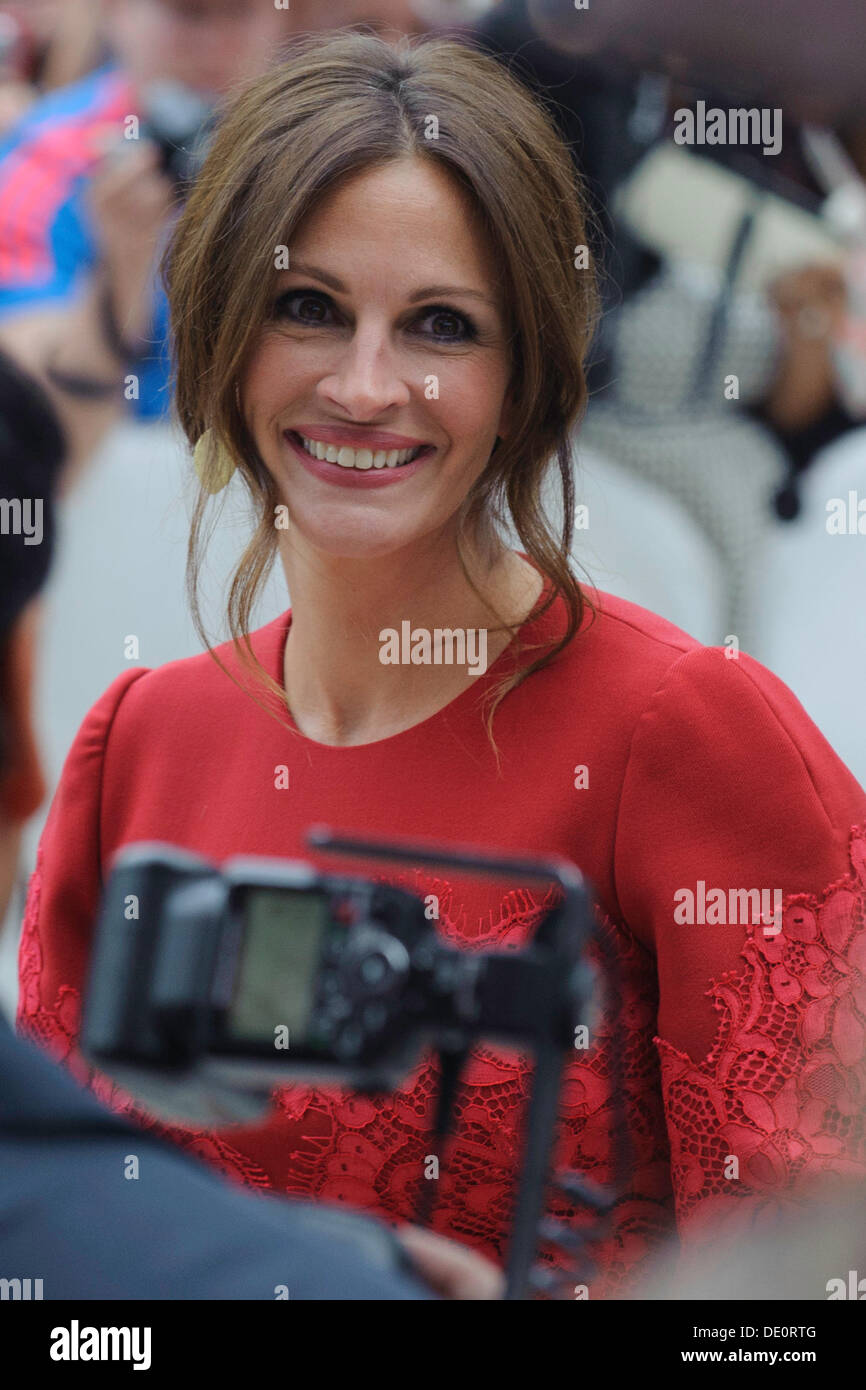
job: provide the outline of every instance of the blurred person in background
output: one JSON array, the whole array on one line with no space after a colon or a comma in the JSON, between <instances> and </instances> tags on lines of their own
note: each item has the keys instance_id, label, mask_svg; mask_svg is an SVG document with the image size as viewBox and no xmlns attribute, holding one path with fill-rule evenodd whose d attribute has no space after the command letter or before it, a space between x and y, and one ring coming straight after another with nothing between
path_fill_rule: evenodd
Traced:
<instances>
[{"instance_id":1,"label":"blurred person in background","mask_svg":"<svg viewBox=\"0 0 866 1390\"><path fill-rule=\"evenodd\" d=\"M289 30L288 12L250 0L103 0L101 24L112 58L83 80L39 99L0 143L0 344L41 379L58 410L70 444L70 476L87 459L108 428L128 410L141 421L164 418L169 406L165 302L155 278L155 264L181 197L177 182L167 171L160 149L130 117L144 124L157 99L165 102L165 83L182 84L170 93L191 125L176 142L192 141L196 120L237 82L265 68Z\"/></svg>"},{"instance_id":2,"label":"blurred person in background","mask_svg":"<svg viewBox=\"0 0 866 1390\"><path fill-rule=\"evenodd\" d=\"M821 180L803 136L792 141L788 172L794 186L826 213L841 212L840 193L847 198L845 237L838 256L797 266L774 278L767 290L781 329L781 351L771 386L753 413L771 428L787 454L789 483L779 514L788 519L797 515L799 482L817 454L844 435L866 423L866 342L862 320L866 291L863 281L866 244L866 124L862 116L842 123L837 131L819 133L824 145L829 141L839 166L836 177L847 186L833 190ZM848 380L848 363L840 359L839 346L847 340L854 351L855 379Z\"/></svg>"}]
</instances>

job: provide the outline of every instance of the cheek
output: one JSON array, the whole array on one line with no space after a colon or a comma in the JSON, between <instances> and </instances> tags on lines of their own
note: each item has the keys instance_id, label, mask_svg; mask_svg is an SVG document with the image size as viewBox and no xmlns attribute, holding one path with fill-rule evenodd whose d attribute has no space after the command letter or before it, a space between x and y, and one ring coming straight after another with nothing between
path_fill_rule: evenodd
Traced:
<instances>
[{"instance_id":1,"label":"cheek","mask_svg":"<svg viewBox=\"0 0 866 1390\"><path fill-rule=\"evenodd\" d=\"M254 418L261 418L274 411L283 409L288 401L298 394L298 388L303 382L306 363L303 354L299 354L289 343L271 340L262 343L252 356L243 380L243 397Z\"/></svg>"},{"instance_id":2,"label":"cheek","mask_svg":"<svg viewBox=\"0 0 866 1390\"><path fill-rule=\"evenodd\" d=\"M439 399L430 403L430 408L438 413L444 425L455 438L495 434L506 386L505 372L498 366L494 367L488 362L464 360L447 364L437 373Z\"/></svg>"}]
</instances>

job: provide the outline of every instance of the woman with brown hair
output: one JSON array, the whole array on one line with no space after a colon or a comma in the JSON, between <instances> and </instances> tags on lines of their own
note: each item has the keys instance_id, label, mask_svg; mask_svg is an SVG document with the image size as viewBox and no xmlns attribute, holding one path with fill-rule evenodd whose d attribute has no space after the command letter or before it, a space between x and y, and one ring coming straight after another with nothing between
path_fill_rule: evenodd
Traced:
<instances>
[{"instance_id":1,"label":"woman with brown hair","mask_svg":"<svg viewBox=\"0 0 866 1390\"><path fill-rule=\"evenodd\" d=\"M22 936L20 1023L87 1077L76 1048L82 984L102 876L113 852L134 840L173 841L218 863L237 853L309 858L303 835L316 822L378 838L398 837L570 858L595 886L617 990L587 1049L576 1050L563 1092L556 1162L608 1184L616 1175L616 1114L625 1114L631 1163L585 1292L596 1298L620 1291L674 1224L686 1243L763 1219L800 1178L863 1172L865 795L788 690L748 655L702 645L651 612L579 585L570 564L573 488L569 439L586 403L583 361L597 311L581 190L548 114L495 62L467 45L432 39L398 46L359 34L310 40L232 100L165 263L177 362L177 407L202 483L190 544L192 589L209 500L228 485L244 487L259 520L229 594L231 641L193 659L122 673L88 715L70 752L41 843ZM433 1065L425 1061L393 1096L293 1085L278 1089L267 1124L221 1131L171 1130L172 1135L247 1184L339 1202L396 1219L410 1217L431 1168ZM503 1252L520 1150L528 1059L483 1045L473 1051L457 1098L455 1133L440 1157L433 1226L498 1259ZM422 870L386 875L428 900L444 938L469 950L523 944L556 895L473 880L455 881ZM254 596L278 553L293 606L250 633ZM562 484L564 524L557 535L541 500L551 459ZM442 633L462 635L463 664L442 659ZM563 1195L550 1211L579 1226L587 1214Z\"/></svg>"}]
</instances>

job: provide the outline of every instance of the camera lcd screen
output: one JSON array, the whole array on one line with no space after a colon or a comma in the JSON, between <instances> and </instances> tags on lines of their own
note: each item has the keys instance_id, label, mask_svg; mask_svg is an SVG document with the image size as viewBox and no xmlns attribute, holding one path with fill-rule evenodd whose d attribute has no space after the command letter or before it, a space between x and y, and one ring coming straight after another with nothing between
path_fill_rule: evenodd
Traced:
<instances>
[{"instance_id":1,"label":"camera lcd screen","mask_svg":"<svg viewBox=\"0 0 866 1390\"><path fill-rule=\"evenodd\" d=\"M228 1029L234 1037L273 1044L276 1026L288 1027L291 1045L306 1035L316 994L316 979L321 950L329 922L327 897L322 893L251 888L247 893L244 913L245 931L235 994L228 1021Z\"/></svg>"}]
</instances>

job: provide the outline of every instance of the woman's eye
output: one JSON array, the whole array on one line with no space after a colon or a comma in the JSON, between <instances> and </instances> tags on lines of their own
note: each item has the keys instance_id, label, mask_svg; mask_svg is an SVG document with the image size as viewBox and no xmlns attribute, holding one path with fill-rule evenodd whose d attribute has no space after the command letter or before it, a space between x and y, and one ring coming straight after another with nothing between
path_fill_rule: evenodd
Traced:
<instances>
[{"instance_id":1,"label":"woman's eye","mask_svg":"<svg viewBox=\"0 0 866 1390\"><path fill-rule=\"evenodd\" d=\"M441 341L465 342L470 341L476 336L475 325L465 316L455 311L444 308L433 308L428 310L420 322L430 322L432 326L431 336Z\"/></svg>"},{"instance_id":2,"label":"woman's eye","mask_svg":"<svg viewBox=\"0 0 866 1390\"><path fill-rule=\"evenodd\" d=\"M282 294L275 304L274 313L276 318L289 318L296 322L314 324L323 323L330 306L328 296L313 291L301 290Z\"/></svg>"}]
</instances>

